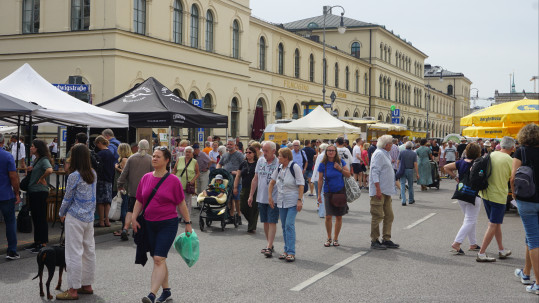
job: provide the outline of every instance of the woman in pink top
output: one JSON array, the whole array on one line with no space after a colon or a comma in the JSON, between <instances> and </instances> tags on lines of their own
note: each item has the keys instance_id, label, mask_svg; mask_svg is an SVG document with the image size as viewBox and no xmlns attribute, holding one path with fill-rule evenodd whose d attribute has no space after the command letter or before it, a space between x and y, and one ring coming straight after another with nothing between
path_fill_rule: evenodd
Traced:
<instances>
[{"instance_id":1,"label":"woman in pink top","mask_svg":"<svg viewBox=\"0 0 539 303\"><path fill-rule=\"evenodd\" d=\"M156 192L151 201L147 201L156 185L169 170L171 155L170 151L165 147L157 147L153 153L152 164L155 170L144 175L141 180L137 189L135 206L133 211L132 222L131 221L135 234L140 227L136 219L143 209L146 204L148 204L144 212L145 224L144 228L150 248L150 254L154 261L154 266L151 281L151 291L148 296L142 298L142 302L149 303L155 303L157 291L162 287L163 291L157 302L165 302L171 295L170 287L168 281L168 272L166 261L168 253L177 233L179 220L176 208L179 204L179 210L182 216L186 221L185 232L192 232L191 223L185 202L185 198L182 186L180 180L174 175L168 175Z\"/></svg>"}]
</instances>

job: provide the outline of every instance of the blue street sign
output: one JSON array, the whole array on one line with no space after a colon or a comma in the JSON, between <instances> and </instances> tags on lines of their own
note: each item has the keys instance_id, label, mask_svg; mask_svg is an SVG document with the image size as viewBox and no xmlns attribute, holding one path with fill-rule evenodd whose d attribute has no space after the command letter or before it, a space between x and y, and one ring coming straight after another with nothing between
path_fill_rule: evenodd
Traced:
<instances>
[{"instance_id":1,"label":"blue street sign","mask_svg":"<svg viewBox=\"0 0 539 303\"><path fill-rule=\"evenodd\" d=\"M331 108L331 104L323 104L323 108Z\"/></svg>"},{"instance_id":2,"label":"blue street sign","mask_svg":"<svg viewBox=\"0 0 539 303\"><path fill-rule=\"evenodd\" d=\"M62 129L61 132L62 141L66 142L65 141L67 140L67 131L66 129Z\"/></svg>"},{"instance_id":3,"label":"blue street sign","mask_svg":"<svg viewBox=\"0 0 539 303\"><path fill-rule=\"evenodd\" d=\"M399 124L400 122L400 118L392 118L392 123L395 124Z\"/></svg>"},{"instance_id":4,"label":"blue street sign","mask_svg":"<svg viewBox=\"0 0 539 303\"><path fill-rule=\"evenodd\" d=\"M400 117L400 109L394 109L396 110L392 111L392 116L395 117Z\"/></svg>"},{"instance_id":5,"label":"blue street sign","mask_svg":"<svg viewBox=\"0 0 539 303\"><path fill-rule=\"evenodd\" d=\"M203 142L204 140L204 133L200 133L199 131L198 136L198 140L199 142Z\"/></svg>"},{"instance_id":6,"label":"blue street sign","mask_svg":"<svg viewBox=\"0 0 539 303\"><path fill-rule=\"evenodd\" d=\"M203 100L201 99L193 99L192 102L192 104L200 108L202 108L202 104Z\"/></svg>"},{"instance_id":7,"label":"blue street sign","mask_svg":"<svg viewBox=\"0 0 539 303\"><path fill-rule=\"evenodd\" d=\"M89 85L81 84L51 84L53 85L59 89L65 92L88 92L89 90Z\"/></svg>"},{"instance_id":8,"label":"blue street sign","mask_svg":"<svg viewBox=\"0 0 539 303\"><path fill-rule=\"evenodd\" d=\"M204 128L198 128L198 132L204 132Z\"/></svg>"}]
</instances>

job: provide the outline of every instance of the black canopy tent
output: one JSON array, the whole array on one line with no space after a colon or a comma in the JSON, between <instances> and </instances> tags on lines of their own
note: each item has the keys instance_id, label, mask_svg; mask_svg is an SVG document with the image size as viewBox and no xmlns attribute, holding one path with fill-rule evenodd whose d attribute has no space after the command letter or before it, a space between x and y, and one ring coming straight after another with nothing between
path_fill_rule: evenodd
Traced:
<instances>
[{"instance_id":1,"label":"black canopy tent","mask_svg":"<svg viewBox=\"0 0 539 303\"><path fill-rule=\"evenodd\" d=\"M108 110L129 115L129 127L171 127L194 128L228 128L228 116L213 113L200 108L177 96L166 87L154 78L150 77L139 85L127 91L120 95L98 105L96 105Z\"/></svg>"}]
</instances>

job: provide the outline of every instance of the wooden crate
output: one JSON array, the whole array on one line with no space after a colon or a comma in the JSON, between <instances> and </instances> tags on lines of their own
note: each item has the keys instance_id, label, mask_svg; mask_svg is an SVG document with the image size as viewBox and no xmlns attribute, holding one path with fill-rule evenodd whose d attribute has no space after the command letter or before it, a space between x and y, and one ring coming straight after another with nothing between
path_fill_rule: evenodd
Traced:
<instances>
[{"instance_id":1,"label":"wooden crate","mask_svg":"<svg viewBox=\"0 0 539 303\"><path fill-rule=\"evenodd\" d=\"M53 222L55 217L56 217L55 212L57 213L59 210L63 198L63 194L61 190L58 194L57 210L55 207L55 205L57 197L56 198L57 193L56 190L51 190L47 199L47 213L46 211L47 217L47 222ZM56 220L59 221L59 218Z\"/></svg>"}]
</instances>

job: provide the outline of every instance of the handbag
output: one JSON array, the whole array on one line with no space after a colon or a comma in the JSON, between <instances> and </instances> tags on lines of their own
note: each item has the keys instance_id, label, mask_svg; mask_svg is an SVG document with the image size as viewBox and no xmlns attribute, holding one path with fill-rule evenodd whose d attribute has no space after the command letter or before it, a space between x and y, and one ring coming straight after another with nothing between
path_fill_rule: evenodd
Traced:
<instances>
[{"instance_id":1,"label":"handbag","mask_svg":"<svg viewBox=\"0 0 539 303\"><path fill-rule=\"evenodd\" d=\"M148 199L148 201L141 212L136 219L138 224L141 226L139 227L137 232L133 235L135 243L138 245L144 243L145 233L144 224L145 226L145 221L144 216L146 208L147 208L158 189L165 180L170 174L168 171L161 179L153 189Z\"/></svg>"},{"instance_id":2,"label":"handbag","mask_svg":"<svg viewBox=\"0 0 539 303\"><path fill-rule=\"evenodd\" d=\"M347 199L345 186L343 186L343 188L338 192L332 193L328 193L330 203L335 207L345 207L347 204ZM327 163L323 166L325 166L324 178L326 178L327 174ZM329 185L328 183L328 187L329 189Z\"/></svg>"},{"instance_id":3,"label":"handbag","mask_svg":"<svg viewBox=\"0 0 539 303\"><path fill-rule=\"evenodd\" d=\"M475 205L475 199L478 193L478 191L472 189L469 182L470 182L469 171L462 176L462 179L459 178L459 182L456 187L455 191L451 199L455 199L467 202L472 204Z\"/></svg>"},{"instance_id":4,"label":"handbag","mask_svg":"<svg viewBox=\"0 0 539 303\"><path fill-rule=\"evenodd\" d=\"M27 173L25 177L21 180L19 186L20 190L27 192L30 185L30 182L32 171L27 171ZM43 157L40 157L34 164L34 168L37 164Z\"/></svg>"},{"instance_id":5,"label":"handbag","mask_svg":"<svg viewBox=\"0 0 539 303\"><path fill-rule=\"evenodd\" d=\"M185 192L188 194L194 194L196 193L195 184L188 181L185 186ZM190 159L182 172L180 176L180 177L183 176L184 172L186 175L186 180L189 180L188 176L187 169L190 164L192 160L193 159Z\"/></svg>"},{"instance_id":6,"label":"handbag","mask_svg":"<svg viewBox=\"0 0 539 303\"><path fill-rule=\"evenodd\" d=\"M17 231L23 233L32 233L32 221L31 219L29 206L26 203L19 212L17 218Z\"/></svg>"},{"instance_id":7,"label":"handbag","mask_svg":"<svg viewBox=\"0 0 539 303\"><path fill-rule=\"evenodd\" d=\"M117 195L113 198L111 204L108 216L110 220L114 220L115 221L120 219L121 213L121 208L123 201L122 195L120 191L118 191Z\"/></svg>"},{"instance_id":8,"label":"handbag","mask_svg":"<svg viewBox=\"0 0 539 303\"><path fill-rule=\"evenodd\" d=\"M347 200L348 203L351 203L356 200L360 198L361 194L361 191L358 184L353 177L348 177L348 178L343 176L343 181L344 181Z\"/></svg>"}]
</instances>

